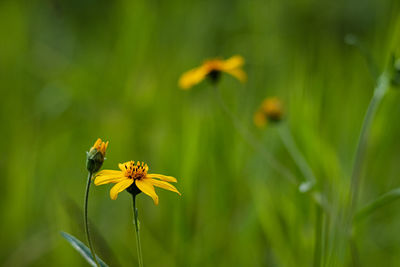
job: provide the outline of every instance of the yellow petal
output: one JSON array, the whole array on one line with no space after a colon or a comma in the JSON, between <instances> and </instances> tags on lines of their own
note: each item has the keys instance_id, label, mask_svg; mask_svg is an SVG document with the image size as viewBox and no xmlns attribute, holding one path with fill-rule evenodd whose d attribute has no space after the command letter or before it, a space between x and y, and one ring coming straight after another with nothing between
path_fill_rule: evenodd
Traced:
<instances>
[{"instance_id":1,"label":"yellow petal","mask_svg":"<svg viewBox=\"0 0 400 267\"><path fill-rule=\"evenodd\" d=\"M247 78L247 74L241 69L239 68L235 68L237 69L232 69L224 70L225 72L230 74L236 78L241 82L243 83L246 82Z\"/></svg>"},{"instance_id":2,"label":"yellow petal","mask_svg":"<svg viewBox=\"0 0 400 267\"><path fill-rule=\"evenodd\" d=\"M260 110L256 112L255 113L253 117L254 124L258 127L261 128L265 127L267 123L267 120L265 114L261 111Z\"/></svg>"},{"instance_id":3,"label":"yellow petal","mask_svg":"<svg viewBox=\"0 0 400 267\"><path fill-rule=\"evenodd\" d=\"M91 148L90 150L93 151L91 150L98 149L102 141L99 137Z\"/></svg>"},{"instance_id":4,"label":"yellow petal","mask_svg":"<svg viewBox=\"0 0 400 267\"><path fill-rule=\"evenodd\" d=\"M103 170L99 172L96 174L96 178L97 176L108 175L118 175L116 174L122 175L122 172L121 171L113 170Z\"/></svg>"},{"instance_id":5,"label":"yellow petal","mask_svg":"<svg viewBox=\"0 0 400 267\"><path fill-rule=\"evenodd\" d=\"M93 147L96 148L101 144L102 140L99 138L98 138L95 143Z\"/></svg>"},{"instance_id":6,"label":"yellow petal","mask_svg":"<svg viewBox=\"0 0 400 267\"><path fill-rule=\"evenodd\" d=\"M180 78L178 83L181 88L186 90L199 83L204 79L209 72L207 68L206 68L202 66L188 71L183 74Z\"/></svg>"},{"instance_id":7,"label":"yellow petal","mask_svg":"<svg viewBox=\"0 0 400 267\"><path fill-rule=\"evenodd\" d=\"M120 163L118 165L120 169L120 170L124 172L126 170L125 166L127 165Z\"/></svg>"},{"instance_id":8,"label":"yellow petal","mask_svg":"<svg viewBox=\"0 0 400 267\"><path fill-rule=\"evenodd\" d=\"M156 178L164 181L171 182L177 182L177 179L171 176L167 176L159 174L147 174L146 178Z\"/></svg>"},{"instance_id":9,"label":"yellow petal","mask_svg":"<svg viewBox=\"0 0 400 267\"><path fill-rule=\"evenodd\" d=\"M155 186L171 191L178 193L180 195L182 194L172 185L164 181L161 181L153 179L145 179L147 180L151 180L151 183Z\"/></svg>"},{"instance_id":10,"label":"yellow petal","mask_svg":"<svg viewBox=\"0 0 400 267\"><path fill-rule=\"evenodd\" d=\"M104 156L106 149L105 144L103 141L100 146L99 152L100 151Z\"/></svg>"},{"instance_id":11,"label":"yellow petal","mask_svg":"<svg viewBox=\"0 0 400 267\"><path fill-rule=\"evenodd\" d=\"M127 188L133 183L133 179L126 179L122 181L113 186L110 191L110 198L113 200L115 200L120 192L121 192Z\"/></svg>"},{"instance_id":12,"label":"yellow petal","mask_svg":"<svg viewBox=\"0 0 400 267\"><path fill-rule=\"evenodd\" d=\"M144 193L151 197L156 205L158 205L158 197L156 193L155 192L154 187L149 179L144 179L140 180L136 180L136 186Z\"/></svg>"},{"instance_id":13,"label":"yellow petal","mask_svg":"<svg viewBox=\"0 0 400 267\"><path fill-rule=\"evenodd\" d=\"M125 180L130 180L130 179L126 177L121 174L117 175L106 175L96 176L94 183L96 186L101 185L107 184L110 183L117 183L121 182Z\"/></svg>"},{"instance_id":14,"label":"yellow petal","mask_svg":"<svg viewBox=\"0 0 400 267\"><path fill-rule=\"evenodd\" d=\"M225 71L235 69L240 67L244 65L244 58L238 55L236 55L224 61L223 66L223 70Z\"/></svg>"}]
</instances>

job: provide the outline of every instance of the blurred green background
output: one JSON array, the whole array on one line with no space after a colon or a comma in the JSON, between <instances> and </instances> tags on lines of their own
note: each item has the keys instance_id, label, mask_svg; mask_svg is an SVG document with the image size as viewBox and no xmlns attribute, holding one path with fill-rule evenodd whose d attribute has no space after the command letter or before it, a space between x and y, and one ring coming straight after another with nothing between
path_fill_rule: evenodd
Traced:
<instances>
[{"instance_id":1,"label":"blurred green background","mask_svg":"<svg viewBox=\"0 0 400 267\"><path fill-rule=\"evenodd\" d=\"M160 204L156 207L150 198L141 194L138 201L145 266L311 266L313 261L315 226L315 207L307 194L303 194L278 173L274 172L260 153L247 144L218 104L211 86L206 81L189 91L181 91L176 84L181 73L200 64L204 59L219 56L226 58L238 53L245 58L248 81L244 86L228 75L223 76L219 86L224 99L240 121L247 125L262 149L266 149L302 180L301 174L282 144L274 125L260 131L252 125L252 115L266 96L279 96L284 102L287 122L298 145L317 176L319 189L328 198L337 215L346 208L352 162L362 120L376 83L361 53L343 41L349 32L358 38L375 60L380 72L393 52L400 54L400 3L396 0L357 0L235 1L231 0L109 1L105 0L29 1L2 0L0 4L0 62L1 92L0 113L1 237L0 264L4 266L87 266L87 262L59 235L60 231L66 231L84 241L82 207L86 180L85 154L98 137L110 141L103 169L116 169L118 163L133 160L145 161L150 167L150 172L176 176L181 196L159 189ZM323 266L353 266L354 250L362 266L397 266L400 261L400 203L395 202L376 212L358 227L354 238L353 253L336 232L340 226L334 218L324 226ZM392 89L384 99L375 119L366 157L361 188L360 207L391 189L400 186L400 122L400 92ZM92 186L89 215L93 228L93 237L98 254L112 266L136 266L137 261L130 195L124 191L115 202L109 199L109 186Z\"/></svg>"}]
</instances>

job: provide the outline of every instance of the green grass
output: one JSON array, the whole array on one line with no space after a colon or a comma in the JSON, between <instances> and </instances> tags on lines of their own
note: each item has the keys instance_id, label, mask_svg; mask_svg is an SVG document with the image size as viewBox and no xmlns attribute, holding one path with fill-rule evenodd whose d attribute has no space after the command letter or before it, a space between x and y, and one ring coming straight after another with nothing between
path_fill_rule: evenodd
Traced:
<instances>
[{"instance_id":1,"label":"green grass","mask_svg":"<svg viewBox=\"0 0 400 267\"><path fill-rule=\"evenodd\" d=\"M355 34L371 54L381 72L392 54L400 55L400 5L396 0L306 1L177 1L40 1L33 3L6 0L0 2L0 62L1 92L0 113L1 139L0 174L2 183L0 265L9 266L87 266L86 262L58 233L65 231L85 241L82 209L86 180L85 153L98 137L110 141L103 169L116 169L118 163L133 160L145 161L153 172L176 176L181 196L159 189L160 204L156 207L150 198L142 194L137 197L144 266L312 266L314 258L316 209L308 194L304 194L268 165L262 154L247 144L220 107L211 86L206 81L189 91L181 91L176 84L181 73L200 64L206 58L239 54L245 58L248 81L244 86L228 75L223 75L219 88L226 103L257 139L261 148L269 151L297 177L304 178L280 140L278 128L271 126L264 130L256 129L252 122L252 115L266 96L279 96L284 102L288 126L298 147L316 176L318 189L330 202L333 215L322 219L322 266L353 266L349 241L341 230L341 217L347 208L353 159L363 117L376 85L365 60L356 48L345 44L344 39L347 33ZM400 157L399 90L391 89L384 98L373 122L362 171L357 211L385 193L400 186ZM115 202L109 199L109 186L92 187L89 206L92 234L97 254L111 266L130 266L137 262L135 234L130 195L124 191ZM395 201L382 207L357 224L353 238L361 266L396 266L400 260L400 205Z\"/></svg>"}]
</instances>

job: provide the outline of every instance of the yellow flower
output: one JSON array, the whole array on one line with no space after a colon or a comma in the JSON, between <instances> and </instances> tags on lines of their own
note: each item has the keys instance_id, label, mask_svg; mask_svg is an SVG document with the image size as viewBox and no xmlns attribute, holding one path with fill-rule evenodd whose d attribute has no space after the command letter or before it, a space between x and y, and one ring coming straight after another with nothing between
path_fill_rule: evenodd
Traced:
<instances>
[{"instance_id":1,"label":"yellow flower","mask_svg":"<svg viewBox=\"0 0 400 267\"><path fill-rule=\"evenodd\" d=\"M204 80L207 76L211 78L214 82L217 81L221 72L225 72L233 76L242 82L245 82L247 78L246 74L241 67L244 65L244 58L238 55L236 55L226 60L216 59L206 60L201 66L186 72L180 77L179 82L179 86L183 89L188 89Z\"/></svg>"},{"instance_id":2,"label":"yellow flower","mask_svg":"<svg viewBox=\"0 0 400 267\"><path fill-rule=\"evenodd\" d=\"M87 154L87 170L92 173L94 173L98 171L101 167L104 161L106 150L108 146L108 140L105 144L100 138L98 138L94 145L91 148Z\"/></svg>"},{"instance_id":3,"label":"yellow flower","mask_svg":"<svg viewBox=\"0 0 400 267\"><path fill-rule=\"evenodd\" d=\"M263 102L261 106L255 113L253 119L254 122L257 127L264 127L267 123L269 121L276 122L280 122L278 121L282 120L283 114L283 110L281 102L278 98L274 97L270 98L266 98Z\"/></svg>"},{"instance_id":4,"label":"yellow flower","mask_svg":"<svg viewBox=\"0 0 400 267\"><path fill-rule=\"evenodd\" d=\"M179 191L172 185L167 182L178 182L174 177L157 174L148 174L148 165L140 162L129 161L119 165L120 171L114 170L103 170L96 175L94 182L96 186L111 183L117 183L110 189L110 199L115 200L119 193L126 189L131 193L139 193L140 191L151 197L156 205L158 205L158 197L155 191L154 186L175 192L181 195Z\"/></svg>"}]
</instances>

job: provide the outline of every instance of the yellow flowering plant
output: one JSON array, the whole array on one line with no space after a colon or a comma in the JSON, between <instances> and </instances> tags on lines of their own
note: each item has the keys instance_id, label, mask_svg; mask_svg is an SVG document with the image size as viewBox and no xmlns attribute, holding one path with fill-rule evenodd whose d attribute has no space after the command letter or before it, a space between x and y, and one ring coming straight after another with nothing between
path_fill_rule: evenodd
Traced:
<instances>
[{"instance_id":1,"label":"yellow flowering plant","mask_svg":"<svg viewBox=\"0 0 400 267\"><path fill-rule=\"evenodd\" d=\"M108 146L108 141L103 143L102 139L98 138L94 144L87 153L87 169L89 173L88 176L86 189L85 193L84 208L84 217L85 231L87 239L91 254L96 266L100 266L98 261L95 255L95 251L92 244L90 236L88 221L88 204L90 187L93 174L97 172L101 167L104 161L105 157L106 150Z\"/></svg>"},{"instance_id":2,"label":"yellow flowering plant","mask_svg":"<svg viewBox=\"0 0 400 267\"><path fill-rule=\"evenodd\" d=\"M274 122L278 122L282 120L283 116L283 109L281 101L276 97L269 97L271 98L266 98L258 109L254 114L253 119L255 125L260 128L265 127L268 121Z\"/></svg>"},{"instance_id":3,"label":"yellow flowering plant","mask_svg":"<svg viewBox=\"0 0 400 267\"><path fill-rule=\"evenodd\" d=\"M220 76L221 72L227 73L238 79L239 81L244 82L247 80L247 76L242 67L244 64L244 58L238 55L236 55L226 60L218 58L213 59L204 61L202 65L196 68L190 70L182 74L180 78L178 83L180 88L186 90L191 88L202 81L206 78L209 77L212 82L217 82Z\"/></svg>"},{"instance_id":4,"label":"yellow flowering plant","mask_svg":"<svg viewBox=\"0 0 400 267\"><path fill-rule=\"evenodd\" d=\"M110 189L110 198L113 200L117 199L119 193L125 190L132 195L133 204L134 222L136 234L138 258L139 266L143 266L143 262L138 219L138 211L136 207L136 195L142 192L151 197L156 205L158 205L159 200L154 188L154 186L169 190L181 195L181 193L172 185L168 182L177 182L175 177L158 174L148 174L149 166L143 162L129 161L118 165L120 170L104 170L99 172L96 176L94 182L96 186L112 183L116 184Z\"/></svg>"},{"instance_id":5,"label":"yellow flowering plant","mask_svg":"<svg viewBox=\"0 0 400 267\"><path fill-rule=\"evenodd\" d=\"M70 243L72 247L76 249L82 256L91 266L104 267L109 266L95 254L95 251L91 241L89 228L88 217L88 210L89 194L92 178L95 173L100 170L105 159L105 156L108 145L108 141L103 143L102 139L98 138L92 147L86 152L87 156L86 161L86 167L88 171L88 175L85 193L84 204L84 223L85 231L88 247L85 244L75 237L65 232L61 232L61 235Z\"/></svg>"}]
</instances>

